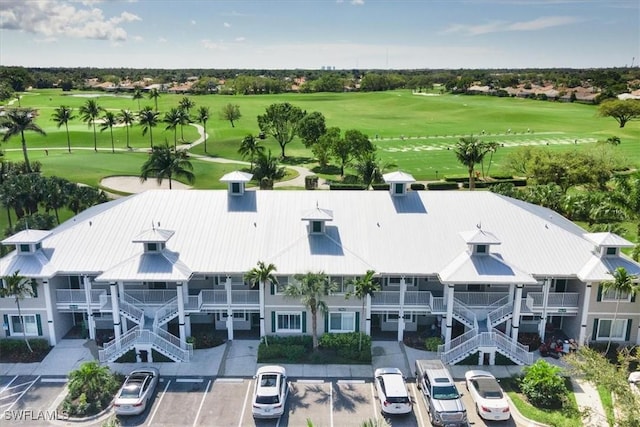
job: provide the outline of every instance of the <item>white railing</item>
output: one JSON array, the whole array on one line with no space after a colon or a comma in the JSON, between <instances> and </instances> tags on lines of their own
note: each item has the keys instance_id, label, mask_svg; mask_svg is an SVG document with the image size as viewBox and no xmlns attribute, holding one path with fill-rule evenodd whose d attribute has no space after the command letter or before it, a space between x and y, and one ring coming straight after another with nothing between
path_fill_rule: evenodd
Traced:
<instances>
[{"instance_id":1,"label":"white railing","mask_svg":"<svg viewBox=\"0 0 640 427\"><path fill-rule=\"evenodd\" d=\"M259 304L259 292L250 290L231 290L231 296L232 304Z\"/></svg>"},{"instance_id":2,"label":"white railing","mask_svg":"<svg viewBox=\"0 0 640 427\"><path fill-rule=\"evenodd\" d=\"M144 315L144 311L140 309L132 304L126 301L122 300L123 301L119 301L119 307L121 311L131 316L132 320L137 321L135 322L141 323L141 319L143 319Z\"/></svg>"},{"instance_id":3,"label":"white railing","mask_svg":"<svg viewBox=\"0 0 640 427\"><path fill-rule=\"evenodd\" d=\"M577 293L549 293L547 303L547 307L551 307L558 308L556 307L569 308L578 308L579 294ZM543 308L543 293L539 292L531 292L527 294L527 299L531 298L531 308Z\"/></svg>"},{"instance_id":4,"label":"white railing","mask_svg":"<svg viewBox=\"0 0 640 427\"><path fill-rule=\"evenodd\" d=\"M140 304L149 305L161 305L166 303L177 296L177 290L173 289L155 290L133 289L127 289L124 294L136 299Z\"/></svg>"},{"instance_id":5,"label":"white railing","mask_svg":"<svg viewBox=\"0 0 640 427\"><path fill-rule=\"evenodd\" d=\"M438 353L442 353L454 348L471 339L478 334L478 329L471 329L465 333L451 340L448 344L444 344L438 345L437 349Z\"/></svg>"},{"instance_id":6,"label":"white railing","mask_svg":"<svg viewBox=\"0 0 640 427\"><path fill-rule=\"evenodd\" d=\"M495 328L491 333L490 341L492 346L498 345L496 346L510 356L523 363L529 365L533 363L533 353L529 351L529 348L509 337L505 334Z\"/></svg>"},{"instance_id":7,"label":"white railing","mask_svg":"<svg viewBox=\"0 0 640 427\"><path fill-rule=\"evenodd\" d=\"M202 304L207 305L226 305L227 301L226 290L202 290L200 293L202 300Z\"/></svg>"},{"instance_id":8,"label":"white railing","mask_svg":"<svg viewBox=\"0 0 640 427\"><path fill-rule=\"evenodd\" d=\"M508 303L510 303L509 295L508 294L503 297L497 300L488 306L487 307L490 311L498 307L500 307Z\"/></svg>"},{"instance_id":9,"label":"white railing","mask_svg":"<svg viewBox=\"0 0 640 427\"><path fill-rule=\"evenodd\" d=\"M465 357L473 352L478 348L479 337L480 336L476 334L468 339L457 346L452 348L446 352L440 353L440 357L443 363L449 364L453 361L462 357Z\"/></svg>"},{"instance_id":10,"label":"white railing","mask_svg":"<svg viewBox=\"0 0 640 427\"><path fill-rule=\"evenodd\" d=\"M163 321L172 319L178 312L178 308L177 297L175 297L169 301L157 310L156 310L154 318L153 327L154 330L158 328Z\"/></svg>"},{"instance_id":11,"label":"white railing","mask_svg":"<svg viewBox=\"0 0 640 427\"><path fill-rule=\"evenodd\" d=\"M453 308L453 314L457 316L467 322L468 326L477 325L477 320L475 312L463 303L459 301L454 297Z\"/></svg>"},{"instance_id":12,"label":"white railing","mask_svg":"<svg viewBox=\"0 0 640 427\"><path fill-rule=\"evenodd\" d=\"M427 307L431 307L430 303L432 298L431 292L421 291L405 291L405 298L404 303L408 306L419 306L427 308Z\"/></svg>"},{"instance_id":13,"label":"white railing","mask_svg":"<svg viewBox=\"0 0 640 427\"><path fill-rule=\"evenodd\" d=\"M380 306L384 305L399 306L400 302L400 291L377 291L371 299L371 306Z\"/></svg>"},{"instance_id":14,"label":"white railing","mask_svg":"<svg viewBox=\"0 0 640 427\"><path fill-rule=\"evenodd\" d=\"M432 297L431 305L433 313L446 313L446 308L445 301L443 297Z\"/></svg>"},{"instance_id":15,"label":"white railing","mask_svg":"<svg viewBox=\"0 0 640 427\"><path fill-rule=\"evenodd\" d=\"M468 306L481 307L486 307L491 305L497 301L505 297L508 297L508 293L500 292L467 292L455 291L455 298L460 302Z\"/></svg>"},{"instance_id":16,"label":"white railing","mask_svg":"<svg viewBox=\"0 0 640 427\"><path fill-rule=\"evenodd\" d=\"M199 310L202 304L202 294L198 292L198 295L189 295L185 302L185 310Z\"/></svg>"},{"instance_id":17,"label":"white railing","mask_svg":"<svg viewBox=\"0 0 640 427\"><path fill-rule=\"evenodd\" d=\"M505 320L513 311L513 307L512 303L508 303L488 313L487 316L488 326L491 328L495 326Z\"/></svg>"},{"instance_id":18,"label":"white railing","mask_svg":"<svg viewBox=\"0 0 640 427\"><path fill-rule=\"evenodd\" d=\"M136 326L120 337L104 344L102 350L99 350L99 361L104 362L109 361L113 359L117 356L126 352L135 344L140 335L140 328Z\"/></svg>"},{"instance_id":19,"label":"white railing","mask_svg":"<svg viewBox=\"0 0 640 427\"><path fill-rule=\"evenodd\" d=\"M56 302L59 304L86 304L86 294L84 289L56 289ZM102 295L107 296L106 290L91 290L90 292L91 304L101 304L101 299Z\"/></svg>"},{"instance_id":20,"label":"white railing","mask_svg":"<svg viewBox=\"0 0 640 427\"><path fill-rule=\"evenodd\" d=\"M154 333L164 340L169 342L174 346L182 350L182 344L179 338L161 328L154 329ZM186 350L191 356L193 353L193 344L189 343L185 343Z\"/></svg>"}]
</instances>

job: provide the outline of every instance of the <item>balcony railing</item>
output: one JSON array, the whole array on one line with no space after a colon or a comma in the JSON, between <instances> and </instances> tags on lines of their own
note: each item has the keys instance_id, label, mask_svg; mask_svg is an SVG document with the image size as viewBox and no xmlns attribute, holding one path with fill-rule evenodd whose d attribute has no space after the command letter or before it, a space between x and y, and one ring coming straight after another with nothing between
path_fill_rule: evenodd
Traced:
<instances>
[{"instance_id":1,"label":"balcony railing","mask_svg":"<svg viewBox=\"0 0 640 427\"><path fill-rule=\"evenodd\" d=\"M463 303L468 306L477 307L487 307L494 304L494 303L508 295L508 293L500 292L464 292L456 291L454 295L457 300Z\"/></svg>"},{"instance_id":2,"label":"balcony railing","mask_svg":"<svg viewBox=\"0 0 640 427\"><path fill-rule=\"evenodd\" d=\"M231 296L232 304L241 305L252 305L259 304L259 292L254 290L231 290Z\"/></svg>"},{"instance_id":3,"label":"balcony railing","mask_svg":"<svg viewBox=\"0 0 640 427\"><path fill-rule=\"evenodd\" d=\"M56 289L56 302L59 308L66 308L69 306L78 306L75 308L82 308L86 309L86 294L84 289ZM94 307L101 307L106 300L107 294L106 290L90 290L90 297L91 299L90 304Z\"/></svg>"},{"instance_id":4,"label":"balcony railing","mask_svg":"<svg viewBox=\"0 0 640 427\"><path fill-rule=\"evenodd\" d=\"M227 295L225 290L202 290L200 293L202 301L202 305L227 305Z\"/></svg>"},{"instance_id":5,"label":"balcony railing","mask_svg":"<svg viewBox=\"0 0 640 427\"><path fill-rule=\"evenodd\" d=\"M547 301L547 308L555 308L553 309L563 308L578 309L579 293L549 293ZM533 310L543 308L544 296L543 292L531 292L527 294L526 303L529 308Z\"/></svg>"},{"instance_id":6,"label":"balcony railing","mask_svg":"<svg viewBox=\"0 0 640 427\"><path fill-rule=\"evenodd\" d=\"M130 296L138 301L142 304L149 305L162 305L166 303L177 296L177 291L174 289L154 290L135 289L126 289L125 294Z\"/></svg>"},{"instance_id":7,"label":"balcony railing","mask_svg":"<svg viewBox=\"0 0 640 427\"><path fill-rule=\"evenodd\" d=\"M427 291L406 291L404 301L405 306L419 306L430 309L433 305L433 295ZM371 299L372 306L392 306L399 307L400 303L400 291L379 291L374 293L374 295Z\"/></svg>"}]
</instances>

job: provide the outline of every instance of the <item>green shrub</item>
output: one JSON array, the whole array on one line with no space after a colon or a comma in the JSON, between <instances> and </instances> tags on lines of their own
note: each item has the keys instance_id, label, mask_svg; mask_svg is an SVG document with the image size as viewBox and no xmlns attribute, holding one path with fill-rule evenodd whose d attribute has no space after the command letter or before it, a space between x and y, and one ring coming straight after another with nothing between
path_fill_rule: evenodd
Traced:
<instances>
[{"instance_id":1,"label":"green shrub","mask_svg":"<svg viewBox=\"0 0 640 427\"><path fill-rule=\"evenodd\" d=\"M458 183L454 182L431 182L427 183L427 189L430 190L456 190L459 188Z\"/></svg>"},{"instance_id":2,"label":"green shrub","mask_svg":"<svg viewBox=\"0 0 640 427\"><path fill-rule=\"evenodd\" d=\"M468 174L464 176L445 176L444 179L446 182L450 182L461 183L469 180Z\"/></svg>"},{"instance_id":3,"label":"green shrub","mask_svg":"<svg viewBox=\"0 0 640 427\"><path fill-rule=\"evenodd\" d=\"M379 184L372 184L373 191L374 190L384 190L389 191L390 187L390 184L386 183L381 183Z\"/></svg>"},{"instance_id":4,"label":"green shrub","mask_svg":"<svg viewBox=\"0 0 640 427\"><path fill-rule=\"evenodd\" d=\"M566 387L564 378L560 374L562 369L551 364L540 358L535 364L523 368L524 376L520 381L520 387L523 393L531 404L539 408L553 409L562 407L568 397L568 391Z\"/></svg>"},{"instance_id":5,"label":"green shrub","mask_svg":"<svg viewBox=\"0 0 640 427\"><path fill-rule=\"evenodd\" d=\"M364 190L366 189L364 185L362 184L347 184L335 183L331 183L329 187L330 187L330 190Z\"/></svg>"},{"instance_id":6,"label":"green shrub","mask_svg":"<svg viewBox=\"0 0 640 427\"><path fill-rule=\"evenodd\" d=\"M439 345L441 345L444 343L441 337L430 337L425 340L425 350L433 352L437 351Z\"/></svg>"},{"instance_id":7,"label":"green shrub","mask_svg":"<svg viewBox=\"0 0 640 427\"><path fill-rule=\"evenodd\" d=\"M411 190L416 191L418 191L425 190L426 186L422 183L412 183L410 186Z\"/></svg>"}]
</instances>

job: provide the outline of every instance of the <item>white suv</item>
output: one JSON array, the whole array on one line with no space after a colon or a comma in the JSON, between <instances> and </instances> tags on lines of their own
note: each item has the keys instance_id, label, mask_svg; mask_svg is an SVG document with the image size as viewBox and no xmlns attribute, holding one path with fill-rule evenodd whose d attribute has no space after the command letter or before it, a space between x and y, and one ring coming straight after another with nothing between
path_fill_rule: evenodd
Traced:
<instances>
[{"instance_id":1,"label":"white suv","mask_svg":"<svg viewBox=\"0 0 640 427\"><path fill-rule=\"evenodd\" d=\"M380 368L375 370L374 376L377 392L381 407L381 411L385 414L406 414L412 412L412 405L402 372L396 368Z\"/></svg>"},{"instance_id":2,"label":"white suv","mask_svg":"<svg viewBox=\"0 0 640 427\"><path fill-rule=\"evenodd\" d=\"M255 378L254 392L252 406L252 411L254 418L280 418L283 414L289 388L288 384L286 371L284 367L273 365L260 367L257 371Z\"/></svg>"}]
</instances>

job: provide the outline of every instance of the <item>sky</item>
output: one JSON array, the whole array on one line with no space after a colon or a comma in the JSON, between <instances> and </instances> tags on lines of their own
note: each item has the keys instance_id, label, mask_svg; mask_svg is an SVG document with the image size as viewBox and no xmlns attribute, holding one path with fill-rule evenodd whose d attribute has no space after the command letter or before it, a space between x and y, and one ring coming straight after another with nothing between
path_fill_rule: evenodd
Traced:
<instances>
[{"instance_id":1,"label":"sky","mask_svg":"<svg viewBox=\"0 0 640 427\"><path fill-rule=\"evenodd\" d=\"M35 67L86 67L248 69L348 69L577 68L637 66L640 62L640 0L228 0L0 0L0 65Z\"/></svg>"}]
</instances>

